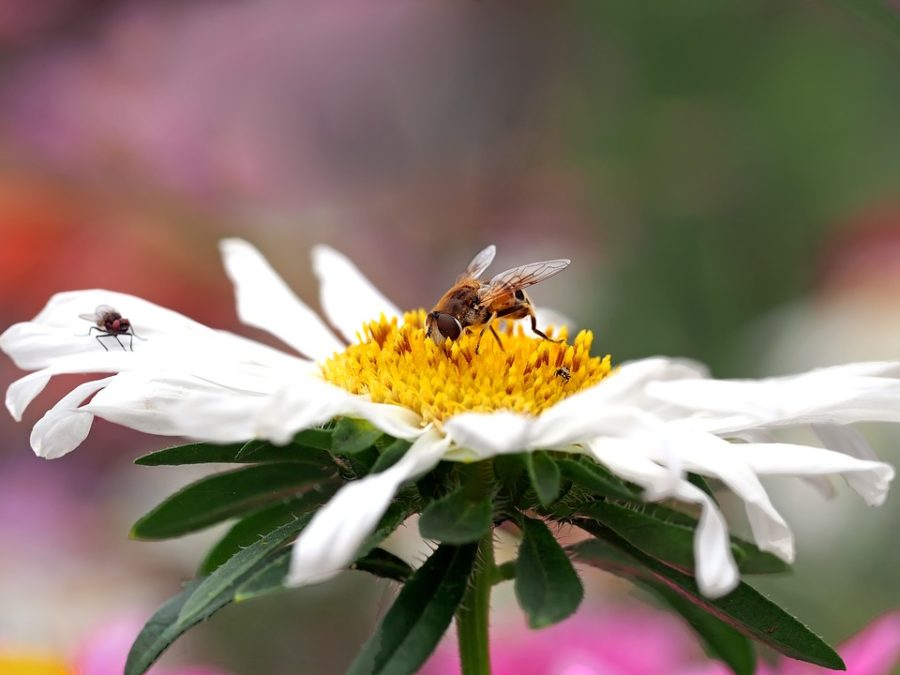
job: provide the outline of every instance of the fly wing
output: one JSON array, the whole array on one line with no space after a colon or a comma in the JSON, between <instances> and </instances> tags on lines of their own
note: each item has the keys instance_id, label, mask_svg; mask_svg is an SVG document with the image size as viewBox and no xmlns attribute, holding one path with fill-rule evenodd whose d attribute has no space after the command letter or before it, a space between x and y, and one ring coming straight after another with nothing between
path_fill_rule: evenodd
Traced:
<instances>
[{"instance_id":1,"label":"fly wing","mask_svg":"<svg viewBox=\"0 0 900 675\"><path fill-rule=\"evenodd\" d=\"M557 259L552 260L530 263L507 270L496 275L488 282L489 291L482 297L482 304L489 304L491 300L504 294L528 287L543 281L555 275L567 267L572 262L568 259Z\"/></svg>"},{"instance_id":2,"label":"fly wing","mask_svg":"<svg viewBox=\"0 0 900 675\"><path fill-rule=\"evenodd\" d=\"M94 313L84 313L77 316L82 319L93 322L98 322L99 318L98 314Z\"/></svg>"},{"instance_id":3,"label":"fly wing","mask_svg":"<svg viewBox=\"0 0 900 675\"><path fill-rule=\"evenodd\" d=\"M496 246L492 244L486 247L473 258L466 269L464 276L469 278L478 279L490 265L494 258L496 253Z\"/></svg>"}]
</instances>

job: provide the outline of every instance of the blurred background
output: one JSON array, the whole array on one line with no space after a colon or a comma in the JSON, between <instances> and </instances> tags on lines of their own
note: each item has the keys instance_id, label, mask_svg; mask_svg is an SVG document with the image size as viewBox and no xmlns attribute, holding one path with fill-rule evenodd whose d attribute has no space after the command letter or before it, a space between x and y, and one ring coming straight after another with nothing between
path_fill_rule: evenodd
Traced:
<instances>
[{"instance_id":1,"label":"blurred background","mask_svg":"<svg viewBox=\"0 0 900 675\"><path fill-rule=\"evenodd\" d=\"M597 334L596 345L619 361L661 353L699 358L721 377L756 377L845 361L900 357L900 19L893 8L867 14L853 0L738 0L509 2L228 0L156 1L3 0L0 17L0 325L32 318L54 291L101 286L138 294L213 325L261 337L239 326L215 244L222 236L241 235L258 245L304 300L317 305L307 250L321 241L345 251L381 289L403 307L430 306L479 249L497 243L497 269L538 259L571 257L572 267L533 292L536 303L555 307ZM20 424L0 415L0 657L83 665L93 645L127 644L142 620L193 574L208 537L150 544L127 540L131 521L191 477L182 470L135 468L130 461L161 442L98 421L85 446L53 463L34 458L28 444L29 428L66 388L63 382L42 395ZM831 503L803 484L772 487L798 538L797 574L757 584L836 644L900 603L900 495L895 491L883 509L870 510L845 490ZM357 572L331 583L227 609L178 642L161 663L170 670L200 664L221 673L341 673L390 602L394 588ZM589 574L591 613L635 602L631 588L601 574ZM868 430L883 458L900 463L899 433L875 426ZM494 601L498 624L522 623L505 591ZM21 374L5 358L0 363L4 386Z\"/></svg>"}]
</instances>

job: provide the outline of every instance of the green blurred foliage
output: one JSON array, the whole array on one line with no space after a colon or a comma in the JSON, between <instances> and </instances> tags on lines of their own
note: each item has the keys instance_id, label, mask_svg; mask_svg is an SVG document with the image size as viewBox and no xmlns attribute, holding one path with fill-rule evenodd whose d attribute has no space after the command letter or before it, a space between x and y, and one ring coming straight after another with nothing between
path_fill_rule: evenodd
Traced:
<instances>
[{"instance_id":1,"label":"green blurred foliage","mask_svg":"<svg viewBox=\"0 0 900 675\"><path fill-rule=\"evenodd\" d=\"M599 272L600 282L615 283L602 316L605 344L620 360L655 353L681 354L703 359L721 376L752 373L752 364L737 363L732 353L736 336L751 318L809 289L823 235L850 213L900 194L900 80L896 77L900 44L886 28L835 5L819 2L754 2L691 0L680 2L569 2L568 71L560 86L564 101L557 113L571 158L584 173L596 213L610 237L609 269Z\"/></svg>"}]
</instances>

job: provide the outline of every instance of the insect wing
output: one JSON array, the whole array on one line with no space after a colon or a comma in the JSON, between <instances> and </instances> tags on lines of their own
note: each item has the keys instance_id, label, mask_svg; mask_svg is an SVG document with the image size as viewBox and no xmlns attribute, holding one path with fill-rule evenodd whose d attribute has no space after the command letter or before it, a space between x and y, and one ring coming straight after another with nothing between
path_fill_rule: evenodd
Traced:
<instances>
[{"instance_id":1,"label":"insect wing","mask_svg":"<svg viewBox=\"0 0 900 675\"><path fill-rule=\"evenodd\" d=\"M489 289L482 299L483 304L490 304L491 300L511 291L525 288L541 282L555 275L567 267L571 261L567 259L556 259L526 264L510 269L500 273L493 277L488 284Z\"/></svg>"},{"instance_id":2,"label":"insect wing","mask_svg":"<svg viewBox=\"0 0 900 675\"><path fill-rule=\"evenodd\" d=\"M464 276L476 279L480 277L489 266L495 257L496 251L496 246L492 244L485 248L474 257L466 269Z\"/></svg>"}]
</instances>

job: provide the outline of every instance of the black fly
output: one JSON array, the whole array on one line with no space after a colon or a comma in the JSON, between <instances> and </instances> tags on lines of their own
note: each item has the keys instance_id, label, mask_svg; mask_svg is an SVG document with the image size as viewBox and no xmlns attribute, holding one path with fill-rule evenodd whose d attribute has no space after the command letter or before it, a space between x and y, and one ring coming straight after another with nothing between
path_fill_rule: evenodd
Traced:
<instances>
[{"instance_id":1,"label":"black fly","mask_svg":"<svg viewBox=\"0 0 900 675\"><path fill-rule=\"evenodd\" d=\"M133 338L146 339L136 335L130 321L122 316L117 310L107 305L98 305L93 314L80 314L80 318L93 322L95 325L89 329L88 335L92 335L92 331L97 331L95 338L106 351L110 350L100 338L113 337L125 352L125 346L119 338L127 335L129 339L128 351L133 351Z\"/></svg>"}]
</instances>

